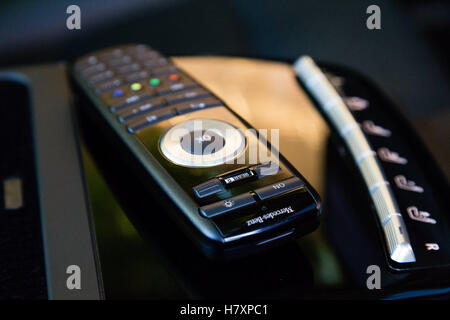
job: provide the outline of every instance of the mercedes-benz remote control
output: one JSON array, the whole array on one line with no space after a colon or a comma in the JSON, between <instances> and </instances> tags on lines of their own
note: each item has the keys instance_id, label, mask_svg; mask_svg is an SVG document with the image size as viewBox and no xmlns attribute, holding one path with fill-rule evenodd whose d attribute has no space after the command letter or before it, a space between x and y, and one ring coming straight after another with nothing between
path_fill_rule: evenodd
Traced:
<instances>
[{"instance_id":1,"label":"mercedes-benz remote control","mask_svg":"<svg viewBox=\"0 0 450 320\"><path fill-rule=\"evenodd\" d=\"M101 50L82 57L75 62L72 72L72 80L81 110L104 124L98 129L109 131L111 139L118 140L130 156L126 170L139 169L142 180L154 181L177 208L171 215L174 221L178 222L187 235L208 252L208 256L241 256L308 233L318 227L321 208L319 196L301 175L278 152L276 146L271 145L221 100L170 60L146 45L126 45ZM145 209L147 215L161 215L165 212L153 212L151 204Z\"/></svg>"}]
</instances>

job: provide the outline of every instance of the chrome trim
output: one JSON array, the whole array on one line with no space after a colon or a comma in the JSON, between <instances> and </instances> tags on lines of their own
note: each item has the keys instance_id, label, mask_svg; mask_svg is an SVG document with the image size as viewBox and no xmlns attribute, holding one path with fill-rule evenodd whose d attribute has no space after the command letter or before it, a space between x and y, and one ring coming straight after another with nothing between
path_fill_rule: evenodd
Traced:
<instances>
[{"instance_id":1,"label":"chrome trim","mask_svg":"<svg viewBox=\"0 0 450 320\"><path fill-rule=\"evenodd\" d=\"M390 257L394 261L400 263L408 263L416 261L415 257L403 219L399 212L397 204L391 192L389 184L386 180L384 174L375 157L377 153L371 148L359 125L355 125L356 121L343 100L320 69L309 56L301 56L294 64L295 72L305 85L308 90L318 102L319 106L332 122L347 145L364 179L366 185L369 191L376 210L379 222L382 227Z\"/></svg>"}]
</instances>

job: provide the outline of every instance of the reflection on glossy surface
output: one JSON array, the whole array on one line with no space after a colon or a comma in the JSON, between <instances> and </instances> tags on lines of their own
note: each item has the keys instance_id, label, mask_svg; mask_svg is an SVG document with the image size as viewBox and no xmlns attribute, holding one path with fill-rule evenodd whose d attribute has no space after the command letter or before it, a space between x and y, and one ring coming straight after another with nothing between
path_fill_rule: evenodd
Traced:
<instances>
[{"instance_id":1,"label":"reflection on glossy surface","mask_svg":"<svg viewBox=\"0 0 450 320\"><path fill-rule=\"evenodd\" d=\"M105 181L87 149L83 146L83 161L91 208L93 214L103 280L107 298L136 298L140 297L155 298L171 297L176 298L184 297L182 291L172 279L165 267L159 263L155 250L144 241L123 211L112 192Z\"/></svg>"},{"instance_id":2,"label":"reflection on glossy surface","mask_svg":"<svg viewBox=\"0 0 450 320\"><path fill-rule=\"evenodd\" d=\"M203 256L168 217L167 213L171 208L155 185L150 195L113 150L85 118L84 139L83 156L98 245L103 280L106 298L213 298L250 297L254 298L343 297L343 290L348 293L358 291L359 296L378 294L366 290L367 266L373 264L381 265L383 272L385 263L380 240L376 232L376 224L359 181L355 179L336 148L329 145L327 126L296 84L292 71L286 64L240 59L210 58L177 58L176 62L215 92L256 128L280 129L280 151L311 183L320 193L325 204L319 229L305 237L260 254L233 261L212 261ZM396 282L396 276L383 277L383 286Z\"/></svg>"},{"instance_id":3,"label":"reflection on glossy surface","mask_svg":"<svg viewBox=\"0 0 450 320\"><path fill-rule=\"evenodd\" d=\"M250 59L211 57L184 57L174 59L175 63L194 77L222 99L237 113L257 129L266 129L269 134L271 129L279 129L280 143L280 152L299 170L318 192L322 194L324 188L323 171L326 140L329 133L327 125L305 94L300 90L296 81L294 72L289 64Z\"/></svg>"}]
</instances>

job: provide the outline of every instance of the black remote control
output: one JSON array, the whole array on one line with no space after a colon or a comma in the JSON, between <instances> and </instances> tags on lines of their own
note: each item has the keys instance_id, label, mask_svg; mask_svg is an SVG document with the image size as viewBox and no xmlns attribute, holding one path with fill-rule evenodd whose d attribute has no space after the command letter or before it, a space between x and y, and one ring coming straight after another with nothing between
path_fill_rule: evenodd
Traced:
<instances>
[{"instance_id":1,"label":"black remote control","mask_svg":"<svg viewBox=\"0 0 450 320\"><path fill-rule=\"evenodd\" d=\"M210 257L222 256L231 257L245 255L310 232L317 228L321 209L319 196L301 175L263 138L221 100L164 56L145 45L126 45L98 51L78 59L73 67L72 78L82 109L103 123L112 138L121 142L131 156L130 168L141 168L140 177L144 180L152 180L165 192L178 209L172 218L181 225L188 235L207 252ZM146 214L165 214L160 212L151 212L151 204Z\"/></svg>"}]
</instances>

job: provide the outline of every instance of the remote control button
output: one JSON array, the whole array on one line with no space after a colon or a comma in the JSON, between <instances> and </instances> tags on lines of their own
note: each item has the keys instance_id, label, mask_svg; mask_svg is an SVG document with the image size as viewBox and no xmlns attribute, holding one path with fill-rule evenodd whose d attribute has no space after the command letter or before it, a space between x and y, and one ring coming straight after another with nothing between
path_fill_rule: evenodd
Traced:
<instances>
[{"instance_id":1,"label":"remote control button","mask_svg":"<svg viewBox=\"0 0 450 320\"><path fill-rule=\"evenodd\" d=\"M81 72L85 69L91 66L95 65L99 63L99 61L97 57L93 55L91 55L87 57L82 59L78 62L76 64L76 68Z\"/></svg>"},{"instance_id":2,"label":"remote control button","mask_svg":"<svg viewBox=\"0 0 450 320\"><path fill-rule=\"evenodd\" d=\"M133 64L128 64L120 67L116 69L117 73L120 74L125 74L139 71L140 69L140 65L136 63L131 63Z\"/></svg>"},{"instance_id":3,"label":"remote control button","mask_svg":"<svg viewBox=\"0 0 450 320\"><path fill-rule=\"evenodd\" d=\"M112 59L107 61L107 64L111 67L118 67L126 65L131 63L132 62L132 58L129 56L123 56L121 57Z\"/></svg>"},{"instance_id":4,"label":"remote control button","mask_svg":"<svg viewBox=\"0 0 450 320\"><path fill-rule=\"evenodd\" d=\"M213 129L209 129L205 130L199 130L187 132L186 134L181 137L180 143L183 150L193 155L208 155L216 153L222 149L225 145L225 141L223 136L218 132Z\"/></svg>"},{"instance_id":5,"label":"remote control button","mask_svg":"<svg viewBox=\"0 0 450 320\"><path fill-rule=\"evenodd\" d=\"M193 188L194 193L198 198L202 198L222 191L224 190L224 188L221 182L218 178L214 178L205 182L194 187Z\"/></svg>"},{"instance_id":6,"label":"remote control button","mask_svg":"<svg viewBox=\"0 0 450 320\"><path fill-rule=\"evenodd\" d=\"M120 86L123 84L121 79L120 78L116 78L107 81L105 82L100 83L94 87L97 89L95 89L97 94L100 94L107 91L111 90Z\"/></svg>"},{"instance_id":7,"label":"remote control button","mask_svg":"<svg viewBox=\"0 0 450 320\"><path fill-rule=\"evenodd\" d=\"M102 72L106 70L106 66L102 63L98 63L100 64L93 65L88 67L84 69L80 72L83 77L88 77L94 75L94 74Z\"/></svg>"},{"instance_id":8,"label":"remote control button","mask_svg":"<svg viewBox=\"0 0 450 320\"><path fill-rule=\"evenodd\" d=\"M226 240L230 241L244 237L256 230L266 230L272 226L277 226L281 220L292 219L296 217L306 220L310 217L317 215L317 202L311 197L310 193L303 189L298 189L287 195L278 199L271 201L258 202L247 207L243 207L234 211L214 217L211 220L217 227Z\"/></svg>"},{"instance_id":9,"label":"remote control button","mask_svg":"<svg viewBox=\"0 0 450 320\"><path fill-rule=\"evenodd\" d=\"M246 140L244 134L230 124L222 121L209 119L194 119L179 123L165 132L161 139L160 148L163 155L169 160L178 165L190 167L209 167L219 165L231 161L236 158L244 152L246 144Z\"/></svg>"},{"instance_id":10,"label":"remote control button","mask_svg":"<svg viewBox=\"0 0 450 320\"><path fill-rule=\"evenodd\" d=\"M138 52L134 53L134 56L135 60L140 61L144 61L155 60L159 58L163 58L159 52L152 50L148 50L150 51L146 51Z\"/></svg>"},{"instance_id":11,"label":"remote control button","mask_svg":"<svg viewBox=\"0 0 450 320\"><path fill-rule=\"evenodd\" d=\"M216 106L219 106L223 104L218 100L214 98L204 98L206 99L201 99L193 101L181 103L176 105L176 109L179 114L183 114L189 112L197 111L198 110Z\"/></svg>"},{"instance_id":12,"label":"remote control button","mask_svg":"<svg viewBox=\"0 0 450 320\"><path fill-rule=\"evenodd\" d=\"M107 71L97 74L89 78L88 83L91 86L99 82L104 81L110 79L114 76L114 74L111 70L107 70Z\"/></svg>"},{"instance_id":13,"label":"remote control button","mask_svg":"<svg viewBox=\"0 0 450 320\"><path fill-rule=\"evenodd\" d=\"M304 183L297 177L292 177L292 178L271 184L267 186L258 189L254 191L258 196L262 200L267 199L281 194L304 186Z\"/></svg>"},{"instance_id":14,"label":"remote control button","mask_svg":"<svg viewBox=\"0 0 450 320\"><path fill-rule=\"evenodd\" d=\"M157 86L156 85L156 90L158 94L163 95L183 90L192 88L199 87L199 84L195 83L194 81L190 79L185 77L181 77L180 80L176 81L164 81Z\"/></svg>"},{"instance_id":15,"label":"remote control button","mask_svg":"<svg viewBox=\"0 0 450 320\"><path fill-rule=\"evenodd\" d=\"M125 77L125 81L129 83L134 82L140 81L142 80L150 77L150 73L149 72L144 70L145 71L141 71L130 74Z\"/></svg>"},{"instance_id":16,"label":"remote control button","mask_svg":"<svg viewBox=\"0 0 450 320\"><path fill-rule=\"evenodd\" d=\"M160 85L161 81L159 78L153 78L149 80L149 85L152 86L156 86Z\"/></svg>"},{"instance_id":17,"label":"remote control button","mask_svg":"<svg viewBox=\"0 0 450 320\"><path fill-rule=\"evenodd\" d=\"M229 188L241 183L251 181L257 179L257 176L255 172L247 168L246 169L238 170L229 174L228 174L221 176L221 180L226 187Z\"/></svg>"},{"instance_id":18,"label":"remote control button","mask_svg":"<svg viewBox=\"0 0 450 320\"><path fill-rule=\"evenodd\" d=\"M112 95L115 98L122 97L124 94L123 90L119 89L118 89L114 90L114 91Z\"/></svg>"},{"instance_id":19,"label":"remote control button","mask_svg":"<svg viewBox=\"0 0 450 320\"><path fill-rule=\"evenodd\" d=\"M175 93L166 95L165 98L168 104L170 105L196 99L205 98L211 96L211 93L202 88L196 88L198 89L193 89Z\"/></svg>"},{"instance_id":20,"label":"remote control button","mask_svg":"<svg viewBox=\"0 0 450 320\"><path fill-rule=\"evenodd\" d=\"M170 110L161 110L157 112L151 114L145 117L141 118L138 119L131 123L127 126L127 130L131 133L136 133L136 132L154 124L172 117L176 115L175 111L168 109Z\"/></svg>"},{"instance_id":21,"label":"remote control button","mask_svg":"<svg viewBox=\"0 0 450 320\"><path fill-rule=\"evenodd\" d=\"M155 94L153 90L146 89L135 93L129 97L123 98L116 102L112 101L109 108L111 112L115 113L126 107L140 102L151 98L155 96Z\"/></svg>"},{"instance_id":22,"label":"remote control button","mask_svg":"<svg viewBox=\"0 0 450 320\"><path fill-rule=\"evenodd\" d=\"M135 106L131 106L127 108L123 109L119 112L118 120L121 122L125 122L135 118L149 112L152 112L165 105L165 101L161 98L155 98L150 100L145 103Z\"/></svg>"},{"instance_id":23,"label":"remote control button","mask_svg":"<svg viewBox=\"0 0 450 320\"><path fill-rule=\"evenodd\" d=\"M130 45L124 48L124 53L132 55L145 54L145 53L153 51L153 50L150 46L142 44L138 44L136 45Z\"/></svg>"},{"instance_id":24,"label":"remote control button","mask_svg":"<svg viewBox=\"0 0 450 320\"><path fill-rule=\"evenodd\" d=\"M107 50L99 54L99 58L103 60L105 60L117 58L124 56L124 53L122 49L118 48L114 49Z\"/></svg>"},{"instance_id":25,"label":"remote control button","mask_svg":"<svg viewBox=\"0 0 450 320\"><path fill-rule=\"evenodd\" d=\"M133 83L130 86L131 91L137 92L135 91L140 91L142 88L143 87L141 83L137 82Z\"/></svg>"},{"instance_id":26,"label":"remote control button","mask_svg":"<svg viewBox=\"0 0 450 320\"><path fill-rule=\"evenodd\" d=\"M262 178L266 176L277 174L281 169L278 164L273 161L268 161L270 162L263 163L255 166L251 168L254 172L255 171L259 178Z\"/></svg>"},{"instance_id":27,"label":"remote control button","mask_svg":"<svg viewBox=\"0 0 450 320\"><path fill-rule=\"evenodd\" d=\"M203 216L207 218L211 218L233 210L256 203L256 201L253 196L249 193L245 193L234 197L219 201L209 205L203 206L200 208L200 212Z\"/></svg>"},{"instance_id":28,"label":"remote control button","mask_svg":"<svg viewBox=\"0 0 450 320\"><path fill-rule=\"evenodd\" d=\"M155 75L162 75L175 73L179 72L179 70L176 66L172 65L166 65L168 66L164 66L152 69L152 73Z\"/></svg>"},{"instance_id":29,"label":"remote control button","mask_svg":"<svg viewBox=\"0 0 450 320\"><path fill-rule=\"evenodd\" d=\"M159 58L155 59L149 60L142 62L145 67L151 69L157 68L169 65L170 63L168 59L164 58Z\"/></svg>"}]
</instances>

